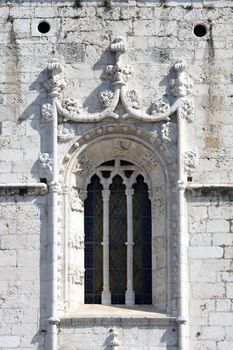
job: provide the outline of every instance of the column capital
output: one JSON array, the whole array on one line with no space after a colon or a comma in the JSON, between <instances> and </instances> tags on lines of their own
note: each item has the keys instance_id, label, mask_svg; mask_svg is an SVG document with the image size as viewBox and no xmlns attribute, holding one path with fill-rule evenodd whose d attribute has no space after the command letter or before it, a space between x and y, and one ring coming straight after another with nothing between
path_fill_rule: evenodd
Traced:
<instances>
[{"instance_id":1,"label":"column capital","mask_svg":"<svg viewBox=\"0 0 233 350\"><path fill-rule=\"evenodd\" d=\"M134 192L134 189L130 188L127 188L125 191L126 196L133 196Z\"/></svg>"}]
</instances>

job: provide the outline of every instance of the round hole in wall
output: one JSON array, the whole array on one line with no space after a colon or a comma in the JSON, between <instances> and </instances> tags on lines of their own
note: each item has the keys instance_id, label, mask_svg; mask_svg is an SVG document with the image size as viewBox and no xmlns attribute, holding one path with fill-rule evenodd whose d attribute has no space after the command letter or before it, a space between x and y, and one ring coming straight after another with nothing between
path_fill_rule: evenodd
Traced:
<instances>
[{"instance_id":1,"label":"round hole in wall","mask_svg":"<svg viewBox=\"0 0 233 350\"><path fill-rule=\"evenodd\" d=\"M45 34L49 32L50 28L50 24L48 22L44 21L43 21L39 23L38 27L38 31L43 34Z\"/></svg>"},{"instance_id":2,"label":"round hole in wall","mask_svg":"<svg viewBox=\"0 0 233 350\"><path fill-rule=\"evenodd\" d=\"M206 35L207 31L206 27L202 24L199 24L195 26L194 29L194 35L197 37L204 37Z\"/></svg>"}]
</instances>

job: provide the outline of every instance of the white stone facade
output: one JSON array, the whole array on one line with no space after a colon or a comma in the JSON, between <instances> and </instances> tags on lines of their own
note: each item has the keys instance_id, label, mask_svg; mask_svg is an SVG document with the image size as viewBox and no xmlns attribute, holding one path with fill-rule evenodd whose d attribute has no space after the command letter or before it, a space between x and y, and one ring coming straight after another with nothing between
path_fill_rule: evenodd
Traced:
<instances>
[{"instance_id":1,"label":"white stone facade","mask_svg":"<svg viewBox=\"0 0 233 350\"><path fill-rule=\"evenodd\" d=\"M0 337L0 350L20 349L57 350L132 350L227 350L233 348L233 284L232 259L233 255L232 206L233 195L232 174L233 156L232 119L233 25L231 1L198 0L194 1L105 1L35 2L2 2L0 8L0 55L1 63L0 86ZM128 161L133 164L133 170L143 175L148 186L152 220L152 305L142 306L135 305L132 286L128 277L128 305L121 307L104 302L100 305L84 305L84 213L83 204L87 195L87 186L92 175L97 172L101 164L112 159ZM128 227L127 254L132 258L133 248L132 233ZM37 29L40 23L49 24L48 33L42 33ZM132 192L127 191L129 209ZM105 283L108 278L105 264ZM105 244L105 262L108 256Z\"/></svg>"}]
</instances>

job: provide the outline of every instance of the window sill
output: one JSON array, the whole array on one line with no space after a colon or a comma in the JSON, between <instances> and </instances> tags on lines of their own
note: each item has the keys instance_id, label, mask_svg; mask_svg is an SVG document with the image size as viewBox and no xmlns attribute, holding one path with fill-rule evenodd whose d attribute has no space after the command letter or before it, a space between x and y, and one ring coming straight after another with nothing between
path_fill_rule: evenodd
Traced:
<instances>
[{"instance_id":1,"label":"window sill","mask_svg":"<svg viewBox=\"0 0 233 350\"><path fill-rule=\"evenodd\" d=\"M60 319L60 325L63 326L131 326L166 326L173 325L177 323L177 317L170 317L165 314L160 313L156 312L155 308L149 305L143 306L138 306L129 307L122 305L105 306L101 305L96 305L84 305L80 306L75 313L65 316Z\"/></svg>"}]
</instances>

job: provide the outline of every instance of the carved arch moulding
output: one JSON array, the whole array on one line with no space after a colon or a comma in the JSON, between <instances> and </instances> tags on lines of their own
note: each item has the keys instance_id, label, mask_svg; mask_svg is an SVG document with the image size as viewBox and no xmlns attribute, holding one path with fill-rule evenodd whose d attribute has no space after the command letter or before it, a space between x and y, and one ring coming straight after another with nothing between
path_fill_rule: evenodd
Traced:
<instances>
[{"instance_id":1,"label":"carved arch moulding","mask_svg":"<svg viewBox=\"0 0 233 350\"><path fill-rule=\"evenodd\" d=\"M87 186L92 176L101 164L112 159L121 159L132 163L138 173L142 174L148 186L149 196L152 206L153 281L153 304L162 312L175 312L177 290L175 290L177 275L177 256L175 252L177 247L177 221L171 218L177 217L177 204L176 177L175 164L168 150L156 143L152 144L149 140L143 140L141 136L129 135L126 129L125 134L119 133L115 132L109 135L90 135L86 140L84 136L72 145L69 152L69 156L64 158L63 165L60 169L60 188L58 209L60 218L59 227L60 253L61 257L59 270L60 292L59 298L61 307L67 313L78 309L84 301L84 202L87 196ZM168 263L171 258L173 262L172 266ZM171 241L171 231L173 236Z\"/></svg>"}]
</instances>

